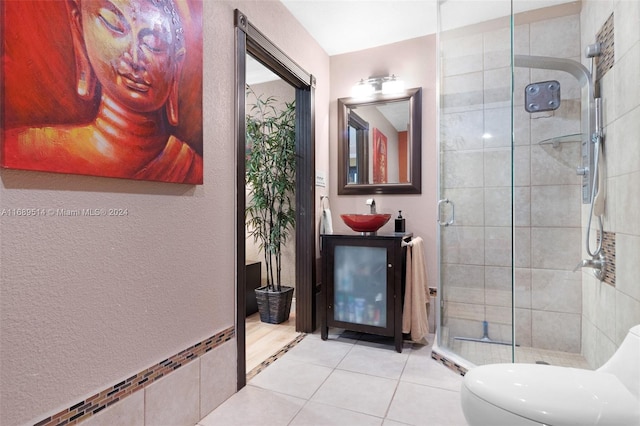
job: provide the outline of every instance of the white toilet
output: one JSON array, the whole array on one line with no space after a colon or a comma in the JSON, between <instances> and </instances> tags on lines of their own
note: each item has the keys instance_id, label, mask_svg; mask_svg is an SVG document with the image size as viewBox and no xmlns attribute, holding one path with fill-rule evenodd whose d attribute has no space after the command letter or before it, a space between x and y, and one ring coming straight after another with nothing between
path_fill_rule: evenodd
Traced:
<instances>
[{"instance_id":1,"label":"white toilet","mask_svg":"<svg viewBox=\"0 0 640 426\"><path fill-rule=\"evenodd\" d=\"M461 404L466 419L470 426L563 425L581 426L592 425L622 425L627 426L640 425L640 325L635 325L628 333L622 344L611 358L600 368L594 371L581 369L534 364L494 364L481 366L470 369L465 376L461 390Z\"/></svg>"}]
</instances>

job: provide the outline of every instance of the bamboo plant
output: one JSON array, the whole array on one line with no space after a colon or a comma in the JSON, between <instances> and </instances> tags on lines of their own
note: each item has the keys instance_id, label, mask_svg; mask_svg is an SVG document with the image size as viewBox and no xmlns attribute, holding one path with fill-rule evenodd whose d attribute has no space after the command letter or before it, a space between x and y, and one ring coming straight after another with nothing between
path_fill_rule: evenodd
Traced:
<instances>
[{"instance_id":1,"label":"bamboo plant","mask_svg":"<svg viewBox=\"0 0 640 426\"><path fill-rule=\"evenodd\" d=\"M267 290L279 292L281 288L282 250L295 226L295 173L296 165L295 142L295 102L282 103L272 96L264 98L255 94L251 87L247 85L247 93L256 99L246 117L246 141L247 145L246 168L246 181L249 193L246 211L246 221L250 234L258 244L263 253L266 267Z\"/></svg>"}]
</instances>

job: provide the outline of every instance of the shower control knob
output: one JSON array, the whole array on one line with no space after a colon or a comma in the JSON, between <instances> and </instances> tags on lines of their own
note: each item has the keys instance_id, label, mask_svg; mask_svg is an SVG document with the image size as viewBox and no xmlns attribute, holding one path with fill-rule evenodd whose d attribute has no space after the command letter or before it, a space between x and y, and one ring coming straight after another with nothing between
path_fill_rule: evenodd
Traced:
<instances>
[{"instance_id":1,"label":"shower control knob","mask_svg":"<svg viewBox=\"0 0 640 426\"><path fill-rule=\"evenodd\" d=\"M588 175L589 172L589 168L587 167L578 167L576 170L577 175L583 176Z\"/></svg>"}]
</instances>

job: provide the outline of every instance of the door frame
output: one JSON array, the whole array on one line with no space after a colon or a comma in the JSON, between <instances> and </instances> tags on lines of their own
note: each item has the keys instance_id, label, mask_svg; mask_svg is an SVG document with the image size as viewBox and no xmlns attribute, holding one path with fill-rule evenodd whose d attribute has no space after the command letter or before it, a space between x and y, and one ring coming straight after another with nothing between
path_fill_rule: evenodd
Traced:
<instances>
[{"instance_id":1,"label":"door frame","mask_svg":"<svg viewBox=\"0 0 640 426\"><path fill-rule=\"evenodd\" d=\"M246 331L245 327L246 313L245 292L246 286L245 257L245 211L246 207L245 194L245 143L246 139L245 128L246 55L250 54L265 66L295 88L296 112L296 153L298 160L296 164L296 253L295 257L296 332L313 332L316 327L316 297L315 284L316 280L315 247L315 120L314 95L316 82L314 77L299 66L255 27L244 13L236 9L234 13L235 37L235 57L236 83L235 107L237 172L236 181L236 337L237 345L237 391L246 385Z\"/></svg>"}]
</instances>

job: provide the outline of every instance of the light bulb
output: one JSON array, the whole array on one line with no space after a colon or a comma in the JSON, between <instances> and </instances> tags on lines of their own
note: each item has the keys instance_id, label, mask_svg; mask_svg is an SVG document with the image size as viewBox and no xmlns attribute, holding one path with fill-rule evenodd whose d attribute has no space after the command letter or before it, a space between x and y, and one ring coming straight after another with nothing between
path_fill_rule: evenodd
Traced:
<instances>
[{"instance_id":1,"label":"light bulb","mask_svg":"<svg viewBox=\"0 0 640 426\"><path fill-rule=\"evenodd\" d=\"M366 82L362 80L352 88L352 96L355 97L367 97L373 94L375 89L374 88L370 83Z\"/></svg>"},{"instance_id":2,"label":"light bulb","mask_svg":"<svg viewBox=\"0 0 640 426\"><path fill-rule=\"evenodd\" d=\"M387 94L397 93L404 90L404 82L396 78L395 75L392 75L391 79L387 80L382 83L382 93Z\"/></svg>"}]
</instances>

